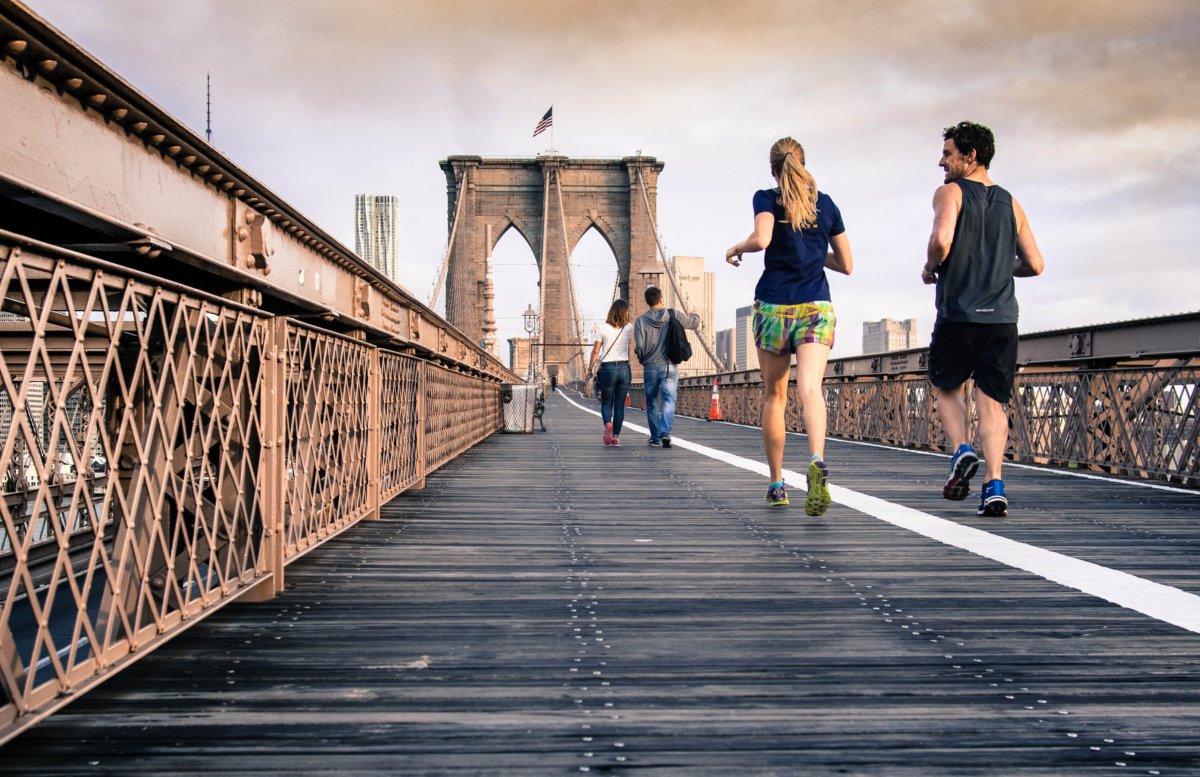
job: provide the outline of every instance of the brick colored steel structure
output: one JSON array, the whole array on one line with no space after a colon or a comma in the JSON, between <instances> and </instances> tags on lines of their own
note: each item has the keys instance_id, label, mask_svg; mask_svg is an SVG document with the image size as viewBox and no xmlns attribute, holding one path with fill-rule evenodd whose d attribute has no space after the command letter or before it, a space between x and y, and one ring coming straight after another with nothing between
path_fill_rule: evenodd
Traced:
<instances>
[{"instance_id":1,"label":"brick colored steel structure","mask_svg":"<svg viewBox=\"0 0 1200 777\"><path fill-rule=\"evenodd\" d=\"M578 295L571 278L570 255L584 234L594 228L608 244L616 257L618 294L630 301L635 316L645 309L643 294L648 281L638 270L654 263L657 179L665 164L650 156L635 156L618 159L577 159L550 155L529 159L484 158L477 156L452 156L440 162L447 179L448 215L452 239L448 256L446 291L447 319L477 340L483 337L485 256L509 230L516 230L530 246L539 268L540 331L534 339L546 344L536 358L539 364L558 367L564 383L580 379L587 368L579 345L587 336L578 323ZM609 294L607 289L586 292Z\"/></svg>"},{"instance_id":2,"label":"brick colored steel structure","mask_svg":"<svg viewBox=\"0 0 1200 777\"><path fill-rule=\"evenodd\" d=\"M502 385L517 378L465 334L375 270L20 3L0 0L0 348L0 743L231 601L268 599L283 589L286 565L363 519L377 518L382 504L406 489L423 487L426 475L502 427Z\"/></svg>"}]
</instances>

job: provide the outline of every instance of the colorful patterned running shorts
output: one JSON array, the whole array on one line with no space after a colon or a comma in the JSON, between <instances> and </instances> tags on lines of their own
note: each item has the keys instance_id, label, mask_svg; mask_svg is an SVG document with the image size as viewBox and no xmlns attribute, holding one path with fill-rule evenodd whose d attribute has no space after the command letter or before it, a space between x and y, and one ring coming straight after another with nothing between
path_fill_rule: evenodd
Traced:
<instances>
[{"instance_id":1,"label":"colorful patterned running shorts","mask_svg":"<svg viewBox=\"0 0 1200 777\"><path fill-rule=\"evenodd\" d=\"M801 343L819 343L833 348L836 319L832 303L827 301L793 304L772 304L755 300L753 310L753 324L756 347L775 354L794 354Z\"/></svg>"}]
</instances>

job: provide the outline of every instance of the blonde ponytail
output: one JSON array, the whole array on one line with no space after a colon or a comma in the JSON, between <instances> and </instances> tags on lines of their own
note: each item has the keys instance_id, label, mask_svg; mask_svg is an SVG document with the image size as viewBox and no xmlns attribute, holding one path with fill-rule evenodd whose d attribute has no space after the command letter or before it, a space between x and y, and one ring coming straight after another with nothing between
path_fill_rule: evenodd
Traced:
<instances>
[{"instance_id":1,"label":"blonde ponytail","mask_svg":"<svg viewBox=\"0 0 1200 777\"><path fill-rule=\"evenodd\" d=\"M780 192L780 201L788 221L794 229L810 228L816 225L816 216L817 186L814 178L805 167L805 159L803 147L791 137L784 137L771 146L770 161L772 171L778 181Z\"/></svg>"}]
</instances>

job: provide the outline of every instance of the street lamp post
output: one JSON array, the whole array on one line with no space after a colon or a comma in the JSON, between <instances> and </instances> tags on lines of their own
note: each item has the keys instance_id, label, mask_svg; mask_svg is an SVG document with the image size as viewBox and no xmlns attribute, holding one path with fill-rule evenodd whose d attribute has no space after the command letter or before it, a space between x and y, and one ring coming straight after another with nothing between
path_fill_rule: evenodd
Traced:
<instances>
[{"instance_id":1,"label":"street lamp post","mask_svg":"<svg viewBox=\"0 0 1200 777\"><path fill-rule=\"evenodd\" d=\"M644 290L656 286L664 292L663 302L667 303L665 289L659 277L665 273L665 267L657 263L652 253L646 264L635 272L643 281ZM641 366L636 366L633 371L633 377L635 381L640 382L644 380L644 372ZM641 305L642 301L638 299L638 304ZM631 296L634 296L631 289Z\"/></svg>"},{"instance_id":2,"label":"street lamp post","mask_svg":"<svg viewBox=\"0 0 1200 777\"><path fill-rule=\"evenodd\" d=\"M531 383L534 377L533 368L534 349L532 336L537 327L539 315L530 304L522 315L523 317L524 328L528 335L530 353L527 368L527 378Z\"/></svg>"}]
</instances>

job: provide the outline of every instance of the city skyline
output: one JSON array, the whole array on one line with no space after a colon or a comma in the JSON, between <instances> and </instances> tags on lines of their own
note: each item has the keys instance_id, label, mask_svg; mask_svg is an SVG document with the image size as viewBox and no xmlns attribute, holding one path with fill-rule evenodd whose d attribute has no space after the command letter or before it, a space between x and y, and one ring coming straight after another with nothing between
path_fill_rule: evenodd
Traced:
<instances>
[{"instance_id":1,"label":"city skyline","mask_svg":"<svg viewBox=\"0 0 1200 777\"><path fill-rule=\"evenodd\" d=\"M213 145L348 246L354 243L353 213L345 204L357 191L394 191L399 201L399 282L418 298L429 298L448 231L445 183L437 161L453 154L531 157L546 151L547 134L531 137L538 119L552 103L558 152L570 157L652 155L666 163L658 188L659 230L670 254L702 256L718 283L716 330L733 327L735 309L751 303L762 255L749 256L740 270L723 264L724 250L751 231L753 190L771 185L765 154L775 138L791 134L805 146L811 171L842 210L855 257L855 275L830 277L840 327L834 357L856 355L863 321L917 318L920 341L927 342L933 319L932 290L918 280L931 219L942 128L963 118L984 122L998 133L992 177L1021 200L1048 263L1044 277L1017 281L1024 332L1194 311L1195 246L1200 240L1200 5L1164 0L1143 3L919 2L882 6L870 3L749 2L733 10L718 2L614 2L598 8L578 2L406 3L386 6L276 1L148 5L127 0L30 0L29 6L202 136L205 124L205 75L212 73ZM519 312L537 299L532 251L510 232L495 251L499 339L523 335ZM611 300L615 262L602 237L587 234L572 256L587 330Z\"/></svg>"}]
</instances>

